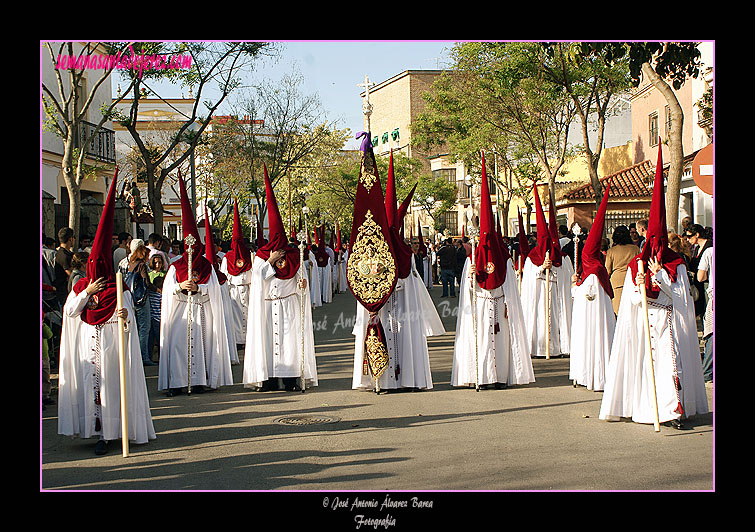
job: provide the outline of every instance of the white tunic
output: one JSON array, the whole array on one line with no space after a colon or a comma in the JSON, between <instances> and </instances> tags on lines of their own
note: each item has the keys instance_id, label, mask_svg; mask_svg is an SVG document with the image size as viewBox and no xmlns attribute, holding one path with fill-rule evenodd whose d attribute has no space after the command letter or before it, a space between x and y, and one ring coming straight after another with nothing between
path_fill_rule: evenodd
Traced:
<instances>
[{"instance_id":1,"label":"white tunic","mask_svg":"<svg viewBox=\"0 0 755 532\"><path fill-rule=\"evenodd\" d=\"M412 272L404 279L399 279L391 296L378 313L385 333L388 350L389 362L378 383L380 389L416 388L429 389L433 388L426 337L444 334L445 330L433 304L412 261ZM364 353L364 342L369 313L358 301L355 324L352 332L355 336L355 346L354 367L352 385L353 389L375 389L375 384L371 374L364 375L363 367Z\"/></svg>"},{"instance_id":2,"label":"white tunic","mask_svg":"<svg viewBox=\"0 0 755 532\"><path fill-rule=\"evenodd\" d=\"M348 283L346 275L347 271L346 269L348 258L348 251L346 250L341 253L341 260L337 262L336 269L336 281L339 292L345 292L349 290Z\"/></svg>"},{"instance_id":3,"label":"white tunic","mask_svg":"<svg viewBox=\"0 0 755 532\"><path fill-rule=\"evenodd\" d=\"M231 300L232 316L231 320L235 337L235 344L244 344L246 340L246 333L248 310L250 293L251 269L248 270L238 275L232 275L228 273L227 260L225 255L221 262L220 270L228 277L227 283L229 294ZM236 355L236 363L238 360L238 355Z\"/></svg>"},{"instance_id":4,"label":"white tunic","mask_svg":"<svg viewBox=\"0 0 755 532\"><path fill-rule=\"evenodd\" d=\"M682 264L677 267L677 280L673 284L664 268L653 277L662 290L655 300L648 298L648 313L659 419L661 423L682 417L676 410L680 401L686 417L708 412L708 407L694 313L687 276L686 267ZM640 290L635 286L628 268L621 298L599 417L605 420L629 418L638 423L654 423L655 419L650 368L647 352L644 319ZM680 389L675 385L675 376L679 377Z\"/></svg>"},{"instance_id":5,"label":"white tunic","mask_svg":"<svg viewBox=\"0 0 755 532\"><path fill-rule=\"evenodd\" d=\"M208 386L213 389L226 385L232 385L231 360L231 349L223 312L222 292L213 268L207 283L198 285L199 292L192 296L191 310L189 308L188 295L183 293L177 280L175 268L172 264L166 275L163 288L161 310L159 372L158 379L158 390L189 387L188 366L188 344L189 336L187 332L189 311L192 317L191 332L191 386Z\"/></svg>"},{"instance_id":6,"label":"white tunic","mask_svg":"<svg viewBox=\"0 0 755 532\"><path fill-rule=\"evenodd\" d=\"M228 343L229 355L231 364L239 364L238 351L236 347L236 325L234 321L234 304L230 296L230 285L227 280L224 284L219 284L219 288L221 295L222 307L223 305L222 313L226 328L226 334L228 338Z\"/></svg>"},{"instance_id":7,"label":"white tunic","mask_svg":"<svg viewBox=\"0 0 755 532\"><path fill-rule=\"evenodd\" d=\"M423 259L423 279L424 283L427 288L432 288L433 284L431 263L430 256L431 252L428 249L428 253Z\"/></svg>"},{"instance_id":8,"label":"white tunic","mask_svg":"<svg viewBox=\"0 0 755 532\"><path fill-rule=\"evenodd\" d=\"M474 333L469 273L471 266L471 259L467 258L462 274L459 295L459 309L454 347L451 381L451 386L465 386L478 383L481 385L499 383L505 383L510 385L527 384L535 381L526 329L524 324L521 304L517 288L517 279L510 260L506 264L507 271L505 280L502 285L492 290L483 289L476 283L477 361L475 365ZM480 376L476 379L475 368Z\"/></svg>"},{"instance_id":9,"label":"white tunic","mask_svg":"<svg viewBox=\"0 0 755 532\"><path fill-rule=\"evenodd\" d=\"M306 270L309 275L309 283L311 303L313 307L318 307L322 306L322 292L319 268L316 265L314 254L310 250L309 255L309 259L306 263Z\"/></svg>"},{"instance_id":10,"label":"white tunic","mask_svg":"<svg viewBox=\"0 0 755 532\"><path fill-rule=\"evenodd\" d=\"M332 302L333 292L332 259L329 258L327 265L322 267L318 266L316 260L313 263L318 271L318 275L321 289L320 295L322 303L328 303Z\"/></svg>"},{"instance_id":11,"label":"white tunic","mask_svg":"<svg viewBox=\"0 0 755 532\"><path fill-rule=\"evenodd\" d=\"M106 440L116 440L121 438L119 349L118 342L118 322L115 312L105 324L94 326L81 320L80 315L90 297L83 291L77 294L71 291L64 306L60 351L58 414L58 434L87 438L98 436ZM142 444L156 437L151 415L132 301L130 292L124 292L123 304L128 312L126 342L126 351L128 439L138 444ZM100 404L95 404L95 390L99 390ZM101 421L100 430L96 430L96 417Z\"/></svg>"},{"instance_id":12,"label":"white tunic","mask_svg":"<svg viewBox=\"0 0 755 532\"><path fill-rule=\"evenodd\" d=\"M573 300L570 342L570 367L569 378L589 390L603 390L605 385L605 374L609 359L616 321L611 300L595 275L591 274L581 284L572 287Z\"/></svg>"},{"instance_id":13,"label":"white tunic","mask_svg":"<svg viewBox=\"0 0 755 532\"><path fill-rule=\"evenodd\" d=\"M315 355L311 304L308 290L298 289L299 274L289 279L280 279L275 276L275 269L268 261L255 257L252 270L252 293L250 303L243 376L244 387L260 387L264 381L273 378L301 377L302 360L301 295L306 296L303 307L304 317L303 339L304 349L304 374L306 388L318 385Z\"/></svg>"},{"instance_id":14,"label":"white tunic","mask_svg":"<svg viewBox=\"0 0 755 532\"><path fill-rule=\"evenodd\" d=\"M545 270L535 265L527 258L522 274L521 291L521 302L532 356L546 356L547 333L546 328L546 305ZM573 270L570 257L563 257L561 266L552 268L550 274L550 355L555 356L569 353L570 345L571 311L572 304L570 287Z\"/></svg>"}]
</instances>

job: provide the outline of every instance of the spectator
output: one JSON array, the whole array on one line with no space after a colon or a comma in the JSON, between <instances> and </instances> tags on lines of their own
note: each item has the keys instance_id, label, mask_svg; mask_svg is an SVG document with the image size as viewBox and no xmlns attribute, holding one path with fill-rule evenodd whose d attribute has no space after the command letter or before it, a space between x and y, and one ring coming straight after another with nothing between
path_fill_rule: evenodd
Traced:
<instances>
[{"instance_id":1,"label":"spectator","mask_svg":"<svg viewBox=\"0 0 755 532\"><path fill-rule=\"evenodd\" d=\"M127 232L122 232L118 234L118 244L117 248L113 251L113 264L118 265L122 260L128 256L130 249L130 243L133 237Z\"/></svg>"},{"instance_id":2,"label":"spectator","mask_svg":"<svg viewBox=\"0 0 755 532\"><path fill-rule=\"evenodd\" d=\"M456 297L454 280L456 268L456 249L453 244L453 240L450 238L443 242L437 253L438 257L438 264L440 271L440 277L442 285L442 297L448 297L450 288L450 297Z\"/></svg>"},{"instance_id":3,"label":"spectator","mask_svg":"<svg viewBox=\"0 0 755 532\"><path fill-rule=\"evenodd\" d=\"M703 226L699 224L691 224L685 233L691 248L691 258L689 262L689 271L693 273L693 284L698 292L698 296L695 301L695 315L701 317L705 314L706 300L705 289L703 283L699 282L694 274L698 268L704 250L713 246L712 238L708 238L708 234Z\"/></svg>"},{"instance_id":4,"label":"spectator","mask_svg":"<svg viewBox=\"0 0 755 532\"><path fill-rule=\"evenodd\" d=\"M50 367L50 357L49 353L50 349L50 341L53 337L53 333L52 330L45 321L45 315L43 311L42 316L42 371L41 375L42 379L42 409L44 410L47 405L55 404L55 401L50 397L51 389L51 381L50 376L51 372Z\"/></svg>"},{"instance_id":5,"label":"spectator","mask_svg":"<svg viewBox=\"0 0 755 532\"><path fill-rule=\"evenodd\" d=\"M151 359L151 354L148 347L149 333L151 325L150 305L148 299L148 289L149 281L147 265L148 250L142 239L132 239L130 246L131 251L130 255L121 261L118 266L123 276L124 282L131 291L143 365L148 366L156 365Z\"/></svg>"},{"instance_id":6,"label":"spectator","mask_svg":"<svg viewBox=\"0 0 755 532\"><path fill-rule=\"evenodd\" d=\"M620 225L615 228L612 236L613 244L606 252L605 260L605 264L614 294L612 301L614 313L618 315L618 310L627 269L630 261L640 253L640 248L633 242L628 228L624 225Z\"/></svg>"},{"instance_id":7,"label":"spectator","mask_svg":"<svg viewBox=\"0 0 755 532\"><path fill-rule=\"evenodd\" d=\"M467 256L471 254L471 244L469 252L464 244L463 240L459 239L455 240L456 248L456 254L455 277L456 282L461 286L461 277L463 269Z\"/></svg>"},{"instance_id":8,"label":"spectator","mask_svg":"<svg viewBox=\"0 0 755 532\"><path fill-rule=\"evenodd\" d=\"M154 232L149 235L146 248L149 250L149 260L155 255L161 255L163 258L163 271L167 271L169 263L169 259L167 254L163 252L161 248L162 244L162 236Z\"/></svg>"},{"instance_id":9,"label":"spectator","mask_svg":"<svg viewBox=\"0 0 755 532\"><path fill-rule=\"evenodd\" d=\"M162 270L164 261L162 255L156 254L149 259L149 270L148 275L150 282L148 286L148 294L150 306L150 327L148 339L148 350L151 358L156 345L158 352L158 361L159 359L159 340L162 291L162 287L166 272Z\"/></svg>"},{"instance_id":10,"label":"spectator","mask_svg":"<svg viewBox=\"0 0 755 532\"><path fill-rule=\"evenodd\" d=\"M641 251L642 250L645 242L648 228L648 219L644 219L640 220L636 223L636 228L639 239L637 245Z\"/></svg>"},{"instance_id":11,"label":"spectator","mask_svg":"<svg viewBox=\"0 0 755 532\"><path fill-rule=\"evenodd\" d=\"M712 384L713 380L713 296L714 292L713 255L714 255L713 246L711 245L704 250L701 256L696 274L696 280L702 283L707 282L708 286L706 292L707 298L707 302L703 319L703 330L704 350L702 363L703 365L703 376L706 384Z\"/></svg>"},{"instance_id":12,"label":"spectator","mask_svg":"<svg viewBox=\"0 0 755 532\"><path fill-rule=\"evenodd\" d=\"M73 254L73 249L75 242L75 238L73 230L67 227L59 230L58 235L59 246L57 250L55 261L55 271L54 269L56 294L61 307L65 302L68 295L68 279L71 273L71 267L70 265Z\"/></svg>"},{"instance_id":13,"label":"spectator","mask_svg":"<svg viewBox=\"0 0 755 532\"><path fill-rule=\"evenodd\" d=\"M86 267L89 254L88 252L79 251L79 252L74 253L71 259L71 273L68 280L67 290L70 291L75 283L80 279L86 277Z\"/></svg>"}]
</instances>

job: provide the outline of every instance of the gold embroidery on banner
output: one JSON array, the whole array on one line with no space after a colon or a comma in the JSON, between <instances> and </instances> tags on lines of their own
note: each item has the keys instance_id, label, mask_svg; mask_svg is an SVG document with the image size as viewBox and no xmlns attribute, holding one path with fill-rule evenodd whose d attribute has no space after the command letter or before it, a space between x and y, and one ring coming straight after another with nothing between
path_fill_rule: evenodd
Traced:
<instances>
[{"instance_id":1,"label":"gold embroidery on banner","mask_svg":"<svg viewBox=\"0 0 755 532\"><path fill-rule=\"evenodd\" d=\"M374 378L379 378L384 372L388 365L389 357L386 347L375 334L375 329L371 329L365 341L365 348L370 369Z\"/></svg>"},{"instance_id":2,"label":"gold embroidery on banner","mask_svg":"<svg viewBox=\"0 0 755 532\"><path fill-rule=\"evenodd\" d=\"M376 174L375 166L375 162L373 157L364 156L362 159L362 163L360 173L360 180L365 187L368 192L369 192L377 178L375 174Z\"/></svg>"},{"instance_id":3,"label":"gold embroidery on banner","mask_svg":"<svg viewBox=\"0 0 755 532\"><path fill-rule=\"evenodd\" d=\"M374 221L372 213L369 209L365 215L365 219L357 231L357 237L347 261L347 277L350 286L355 295L362 301L367 304L377 303L389 295L397 274L395 262L379 225Z\"/></svg>"}]
</instances>

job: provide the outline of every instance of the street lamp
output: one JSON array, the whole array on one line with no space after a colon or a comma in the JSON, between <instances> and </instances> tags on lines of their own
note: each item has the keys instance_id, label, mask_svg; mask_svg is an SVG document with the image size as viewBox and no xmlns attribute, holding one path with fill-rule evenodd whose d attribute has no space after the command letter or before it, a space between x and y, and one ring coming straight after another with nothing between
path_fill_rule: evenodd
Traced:
<instances>
[{"instance_id":1,"label":"street lamp","mask_svg":"<svg viewBox=\"0 0 755 532\"><path fill-rule=\"evenodd\" d=\"M191 147L190 166L190 182L192 201L192 207L196 215L196 186L195 163L195 152L196 144L191 145L191 143L189 143ZM196 134L201 127L200 125L193 121L186 129L194 134Z\"/></svg>"}]
</instances>

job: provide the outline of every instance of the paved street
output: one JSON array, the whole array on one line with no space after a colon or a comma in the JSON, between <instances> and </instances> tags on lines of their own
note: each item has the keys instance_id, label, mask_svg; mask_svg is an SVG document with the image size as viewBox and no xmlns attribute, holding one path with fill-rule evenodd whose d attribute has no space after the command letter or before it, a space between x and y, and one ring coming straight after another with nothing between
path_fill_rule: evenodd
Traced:
<instances>
[{"instance_id":1,"label":"paved street","mask_svg":"<svg viewBox=\"0 0 755 532\"><path fill-rule=\"evenodd\" d=\"M145 445L130 445L131 456L122 458L119 441L111 443L108 455L94 456L94 441L57 436L56 406L45 409L41 426L41 489L49 490L494 490L714 490L713 413L687 421L686 431L663 426L658 434L651 425L598 420L602 393L573 387L568 378L568 359L534 360L536 383L499 390L454 389L449 385L454 337L456 298L440 299L440 286L431 291L448 333L429 340L434 389L425 391L384 394L351 390L354 339L351 333L356 302L350 293L335 295L333 303L314 310L319 386L303 392L250 392L241 385L242 365L233 366L235 385L199 395L168 397L157 391L157 366L144 368L157 439ZM714 410L712 389L708 389L710 406ZM383 503L384 494L374 497Z\"/></svg>"}]
</instances>

